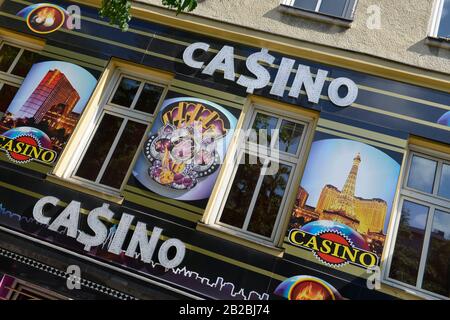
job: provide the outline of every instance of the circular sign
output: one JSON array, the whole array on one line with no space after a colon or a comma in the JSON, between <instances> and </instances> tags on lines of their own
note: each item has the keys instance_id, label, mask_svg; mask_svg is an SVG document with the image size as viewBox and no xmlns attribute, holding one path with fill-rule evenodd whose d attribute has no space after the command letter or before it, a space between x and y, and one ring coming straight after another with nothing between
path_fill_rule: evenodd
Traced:
<instances>
[{"instance_id":1,"label":"circular sign","mask_svg":"<svg viewBox=\"0 0 450 320\"><path fill-rule=\"evenodd\" d=\"M45 4L37 7L30 12L26 18L27 26L28 24L29 29L36 33L43 34L47 34L56 31L64 25L66 18L65 14L63 10L57 6L49 4Z\"/></svg>"}]
</instances>

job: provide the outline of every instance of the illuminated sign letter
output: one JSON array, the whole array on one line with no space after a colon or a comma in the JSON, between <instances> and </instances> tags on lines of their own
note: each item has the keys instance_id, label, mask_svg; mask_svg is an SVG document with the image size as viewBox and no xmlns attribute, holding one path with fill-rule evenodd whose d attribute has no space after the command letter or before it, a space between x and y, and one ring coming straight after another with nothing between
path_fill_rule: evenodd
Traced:
<instances>
[{"instance_id":1,"label":"illuminated sign letter","mask_svg":"<svg viewBox=\"0 0 450 320\"><path fill-rule=\"evenodd\" d=\"M145 223L138 222L135 229L125 254L130 257L134 258L138 245L140 249L141 260L147 263L150 263L157 243L162 232L162 228L154 227L149 241L147 234L148 232Z\"/></svg>"},{"instance_id":2,"label":"illuminated sign letter","mask_svg":"<svg viewBox=\"0 0 450 320\"><path fill-rule=\"evenodd\" d=\"M346 78L335 78L330 84L328 90L328 95L331 101L336 105L342 107L348 106L352 104L356 99L358 95L358 88L354 82L350 79ZM338 92L341 86L347 86L347 93L345 97L340 97Z\"/></svg>"},{"instance_id":3,"label":"illuminated sign letter","mask_svg":"<svg viewBox=\"0 0 450 320\"><path fill-rule=\"evenodd\" d=\"M203 74L212 75L218 70L223 71L224 73L224 78L228 80L235 81L235 77L234 54L234 48L230 46L224 46L218 53L205 68L202 72Z\"/></svg>"},{"instance_id":4,"label":"illuminated sign letter","mask_svg":"<svg viewBox=\"0 0 450 320\"><path fill-rule=\"evenodd\" d=\"M58 198L51 196L46 196L37 201L33 209L33 218L38 222L46 225L50 223L51 218L49 217L45 217L43 214L43 210L44 206L48 204L52 204L55 207L60 200Z\"/></svg>"},{"instance_id":5,"label":"illuminated sign letter","mask_svg":"<svg viewBox=\"0 0 450 320\"><path fill-rule=\"evenodd\" d=\"M199 50L208 51L210 46L206 43L199 42L195 43L194 43L187 47L183 53L183 60L185 64L193 68L200 69L203 67L204 63L205 62L201 62L194 60L193 56L194 56L195 51Z\"/></svg>"},{"instance_id":6,"label":"illuminated sign letter","mask_svg":"<svg viewBox=\"0 0 450 320\"><path fill-rule=\"evenodd\" d=\"M254 53L250 55L247 59L246 64L248 70L254 74L257 79L243 75L241 75L236 83L247 88L247 93L253 93L255 89L265 88L270 82L270 72L258 62L264 62L270 65L274 63L275 57L269 54L267 49L262 49L261 52Z\"/></svg>"},{"instance_id":7,"label":"illuminated sign letter","mask_svg":"<svg viewBox=\"0 0 450 320\"><path fill-rule=\"evenodd\" d=\"M78 229L79 215L81 206L80 202L72 201L52 223L50 224L49 229L50 230L57 232L60 227L67 227L67 236L74 238L76 238Z\"/></svg>"},{"instance_id":8,"label":"illuminated sign letter","mask_svg":"<svg viewBox=\"0 0 450 320\"><path fill-rule=\"evenodd\" d=\"M77 239L77 241L85 245L84 250L89 251L91 247L97 246L103 243L107 236L108 231L105 225L101 222L99 218L104 218L108 220L111 220L114 214L109 208L109 204L103 204L103 206L95 209L90 212L87 218L87 224L95 234L93 236L81 231Z\"/></svg>"},{"instance_id":9,"label":"illuminated sign letter","mask_svg":"<svg viewBox=\"0 0 450 320\"><path fill-rule=\"evenodd\" d=\"M327 76L329 72L324 70L319 69L314 82L309 66L302 65L300 64L297 70L295 78L290 91L288 95L295 98L299 97L302 86L304 86L307 95L308 101L314 103L318 103L320 98L321 93Z\"/></svg>"}]
</instances>

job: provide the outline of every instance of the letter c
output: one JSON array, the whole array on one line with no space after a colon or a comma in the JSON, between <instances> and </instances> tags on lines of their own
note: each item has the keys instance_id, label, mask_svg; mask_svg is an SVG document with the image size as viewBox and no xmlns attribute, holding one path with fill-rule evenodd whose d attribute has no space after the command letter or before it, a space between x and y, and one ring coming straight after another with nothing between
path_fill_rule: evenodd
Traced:
<instances>
[{"instance_id":1,"label":"letter c","mask_svg":"<svg viewBox=\"0 0 450 320\"><path fill-rule=\"evenodd\" d=\"M45 217L43 214L43 209L46 204L51 204L55 207L60 200L58 198L51 196L46 196L37 201L33 209L33 216L36 221L42 224L44 224L48 225L50 222L51 218L49 217Z\"/></svg>"},{"instance_id":2,"label":"letter c","mask_svg":"<svg viewBox=\"0 0 450 320\"><path fill-rule=\"evenodd\" d=\"M303 241L300 242L296 240L296 238L297 234L301 234L301 235L304 239L305 233L299 230L295 230L290 233L289 238L290 242L297 245L301 245L305 242Z\"/></svg>"},{"instance_id":3,"label":"letter c","mask_svg":"<svg viewBox=\"0 0 450 320\"><path fill-rule=\"evenodd\" d=\"M197 69L201 69L205 63L194 60L193 56L195 51L198 50L208 51L210 47L210 45L206 43L201 42L197 42L188 46L183 53L183 60L185 64L191 67Z\"/></svg>"}]
</instances>

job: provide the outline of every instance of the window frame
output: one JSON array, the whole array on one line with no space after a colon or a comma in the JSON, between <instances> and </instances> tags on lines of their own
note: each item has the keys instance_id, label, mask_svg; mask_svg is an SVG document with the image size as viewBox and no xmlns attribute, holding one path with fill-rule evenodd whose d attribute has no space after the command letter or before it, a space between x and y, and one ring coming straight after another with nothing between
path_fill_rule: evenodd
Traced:
<instances>
[{"instance_id":1,"label":"window frame","mask_svg":"<svg viewBox=\"0 0 450 320\"><path fill-rule=\"evenodd\" d=\"M310 10L305 8L295 6L295 0L281 0L280 5L292 8L298 10L327 17L334 19L339 19L347 21L353 21L355 13L358 0L344 0L346 1L342 15L336 15L325 13L320 11L320 8L324 0L317 0L316 6L314 10Z\"/></svg>"},{"instance_id":2,"label":"window frame","mask_svg":"<svg viewBox=\"0 0 450 320\"><path fill-rule=\"evenodd\" d=\"M23 77L12 74L12 72L25 51L36 52L34 53L40 54L39 50L32 48L27 47L21 44L14 43L14 42L7 39L0 38L0 51L4 45L8 45L19 49L18 53L11 64L11 65L7 71L0 71L0 91L4 85L9 85L16 88L19 90L25 78ZM3 115L3 112L0 112L0 115Z\"/></svg>"},{"instance_id":3,"label":"window frame","mask_svg":"<svg viewBox=\"0 0 450 320\"><path fill-rule=\"evenodd\" d=\"M304 166L307 156L307 152L315 125L315 119L300 113L284 110L276 110L267 103L251 102L243 122L242 126L245 130L250 129L257 114L260 113L270 115L278 118L277 126L281 124L283 120L287 120L297 123L302 124L304 128L297 152L295 156L291 154L280 151L279 163L291 166L291 171L285 191L273 228L270 238L253 232L229 225L220 221L227 200L239 166L241 157L246 153L255 155L254 147L258 145L250 143L243 146L236 146L235 150L229 150L231 159L224 173L224 177L215 183L224 191L216 204L211 205L216 209L207 210L212 214L205 214L206 218L202 220L208 226L224 233L268 247L277 247L282 236L286 228L286 220L289 215L289 209L293 204L290 189L301 178L300 171ZM252 196L251 204L247 210L246 217L244 223L248 220L248 225L253 213L253 209L259 193L255 191ZM257 187L262 183L264 176L259 176ZM278 139L278 135L272 137L271 145ZM268 160L272 157L267 156Z\"/></svg>"},{"instance_id":4,"label":"window frame","mask_svg":"<svg viewBox=\"0 0 450 320\"><path fill-rule=\"evenodd\" d=\"M440 39L450 41L450 37L446 37L440 36L438 34L439 29L442 18L443 7L444 5L444 0L435 0L433 4L432 14L431 16L430 23L429 32L428 36L436 39Z\"/></svg>"},{"instance_id":5,"label":"window frame","mask_svg":"<svg viewBox=\"0 0 450 320\"><path fill-rule=\"evenodd\" d=\"M120 196L124 188L127 183L142 146L150 131L154 121L169 90L169 86L168 82L150 74L133 72L122 67L118 67L113 71L113 75L106 88L102 93L94 118L88 131L83 134L81 143L83 147L79 151L72 155L73 159L70 164L65 170L64 179L87 188L92 189L101 193L106 193L113 196ZM136 152L129 166L119 189L99 183L103 176L100 173L104 174L128 121L138 122L147 126ZM118 131L104 161L95 181L93 181L77 176L76 173L83 160L93 138L105 114L109 114L116 117L123 119ZM132 106L135 105L145 84L149 83L163 87L163 91L156 107L152 114L122 106L110 103L123 77L129 78L141 81L139 88L133 100Z\"/></svg>"},{"instance_id":6,"label":"window frame","mask_svg":"<svg viewBox=\"0 0 450 320\"><path fill-rule=\"evenodd\" d=\"M383 282L397 288L402 289L415 295L427 299L445 299L450 300L450 298L422 288L431 237L432 228L436 210L450 214L450 200L437 195L443 164L450 164L450 159L449 155L436 151L417 146L410 146L406 155L407 159L403 171L403 180L401 181L394 222L391 231L391 237L383 267ZM418 272L415 286L390 277L389 275L391 270L393 256L397 239L402 211L405 200L414 203L428 207L428 213L424 233L424 238L420 255ZM417 156L437 162L435 177L432 193L427 193L407 186L413 156Z\"/></svg>"}]
</instances>

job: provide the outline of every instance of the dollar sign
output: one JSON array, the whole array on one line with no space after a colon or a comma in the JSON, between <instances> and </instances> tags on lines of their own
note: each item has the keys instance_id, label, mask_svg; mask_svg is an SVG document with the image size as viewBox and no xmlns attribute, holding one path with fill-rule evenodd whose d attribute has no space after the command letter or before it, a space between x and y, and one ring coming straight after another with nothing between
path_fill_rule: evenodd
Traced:
<instances>
[{"instance_id":1,"label":"dollar sign","mask_svg":"<svg viewBox=\"0 0 450 320\"><path fill-rule=\"evenodd\" d=\"M240 85L247 88L247 93L253 93L255 89L263 88L269 84L270 80L270 74L268 70L259 63L264 62L269 64L273 64L275 57L269 54L267 49L263 49L259 52L253 53L247 58L246 62L246 66L248 70L256 76L256 78L248 77L244 75L240 76L237 82Z\"/></svg>"}]
</instances>

